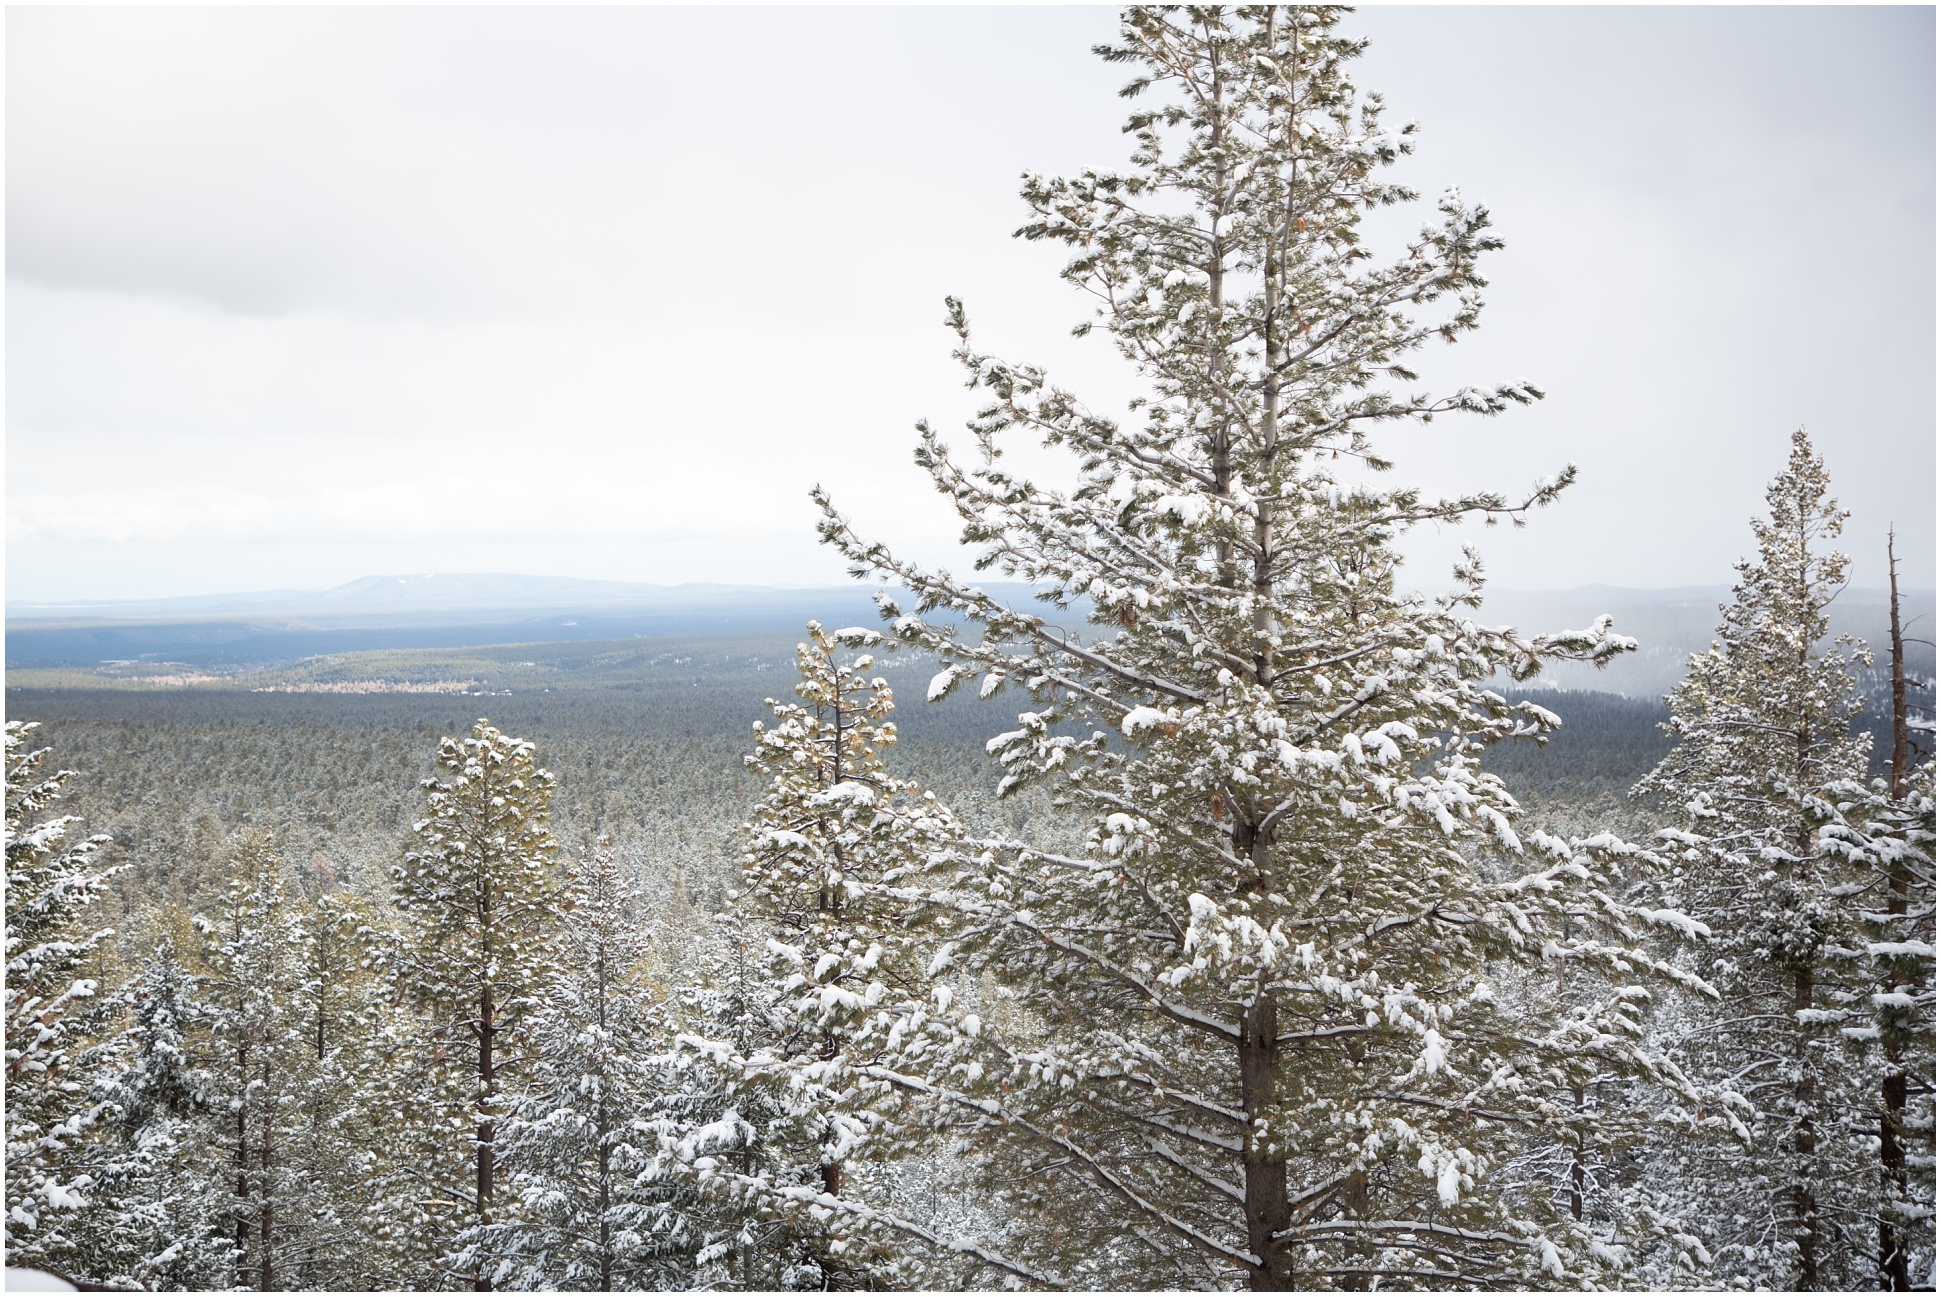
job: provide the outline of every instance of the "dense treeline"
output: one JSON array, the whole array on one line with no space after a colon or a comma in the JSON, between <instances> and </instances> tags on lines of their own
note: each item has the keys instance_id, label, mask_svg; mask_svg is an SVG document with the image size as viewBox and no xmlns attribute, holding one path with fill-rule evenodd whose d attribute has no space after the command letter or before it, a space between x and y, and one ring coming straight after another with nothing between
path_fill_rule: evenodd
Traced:
<instances>
[{"instance_id":1,"label":"dense treeline","mask_svg":"<svg viewBox=\"0 0 1941 1297\"><path fill-rule=\"evenodd\" d=\"M420 809L417 787L441 738L463 731L484 710L505 730L530 738L558 779L554 813L563 839L578 845L605 836L657 901L679 885L701 906L716 904L739 870L736 831L759 787L742 765L745 732L765 697L788 689L778 672L732 672L723 665L702 666L677 686L478 698L404 694L350 695L216 691L8 690L10 712L42 719L45 739L77 773L68 785L67 805L118 844L127 863L110 888L121 917L158 902L203 905L226 885L221 863L225 842L245 827L270 832L298 872L377 891ZM1520 795L1543 804L1617 803L1666 750L1663 706L1612 695L1550 692L1531 695L1565 720L1545 744L1500 744L1487 759ZM977 819L999 817L1016 832L1034 811L996 804L982 740L1012 721L1004 701L954 698L927 706L909 700L923 687L923 675L891 673L900 699L898 765Z\"/></svg>"},{"instance_id":2,"label":"dense treeline","mask_svg":"<svg viewBox=\"0 0 1941 1297\"><path fill-rule=\"evenodd\" d=\"M292 863L342 884L378 890L421 808L417 782L430 774L430 755L443 737L466 730L481 711L533 741L558 780L554 814L564 840L581 845L604 835L656 898L677 882L696 890L697 903L713 904L733 882L740 853L734 835L758 787L743 768L747 729L770 693L788 693L788 679L768 672L661 691L574 691L551 695L475 698L397 694L353 695L11 690L10 711L43 718L46 738L77 773L68 786L69 807L116 840L128 864L112 884L123 915L159 901L203 905L223 887L222 847L241 828L268 831ZM991 803L988 773L979 748L998 706L956 700L933 709L909 704L898 717L907 736L900 756L932 785L968 806ZM1011 821L1029 810L1008 805L998 812Z\"/></svg>"}]
</instances>

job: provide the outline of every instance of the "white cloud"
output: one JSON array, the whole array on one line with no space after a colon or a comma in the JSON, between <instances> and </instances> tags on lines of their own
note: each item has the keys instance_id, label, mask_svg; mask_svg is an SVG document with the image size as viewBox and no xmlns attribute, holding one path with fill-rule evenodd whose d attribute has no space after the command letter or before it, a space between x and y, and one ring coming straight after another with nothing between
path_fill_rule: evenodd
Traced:
<instances>
[{"instance_id":1,"label":"white cloud","mask_svg":"<svg viewBox=\"0 0 1941 1297\"><path fill-rule=\"evenodd\" d=\"M180 539L187 537L233 540L267 536L280 524L284 503L260 493L214 488L172 492L130 490L10 495L7 506L7 535L10 544L94 540L122 543Z\"/></svg>"},{"instance_id":2,"label":"white cloud","mask_svg":"<svg viewBox=\"0 0 1941 1297\"><path fill-rule=\"evenodd\" d=\"M8 517L10 594L43 598L237 588L288 562L313 583L456 562L640 579L827 580L841 568L815 549L806 489L821 481L868 527L931 557L950 556L957 524L908 461L917 417L950 430L969 410L939 322L945 292L965 295L984 346L1044 364L1100 411L1121 410L1128 380L1108 344L1065 336L1087 308L1056 277L1058 251L1014 242L1016 172L1119 164L1122 73L1086 52L1113 22L1104 10L43 9L8 16ZM1392 436L1402 473L1435 489L1512 488L1572 460L1583 481L1527 532L1485 538L1493 573L1509 586L1722 581L1793 425L1807 423L1828 455L1862 554L1892 518L1916 556L1933 551L1933 11L1373 10L1348 20L1375 39L1361 79L1427 128L1406 177L1430 194L1453 182L1490 205L1505 236L1481 333L1423 358L1438 385L1528 376L1553 395L1534 411Z\"/></svg>"}]
</instances>

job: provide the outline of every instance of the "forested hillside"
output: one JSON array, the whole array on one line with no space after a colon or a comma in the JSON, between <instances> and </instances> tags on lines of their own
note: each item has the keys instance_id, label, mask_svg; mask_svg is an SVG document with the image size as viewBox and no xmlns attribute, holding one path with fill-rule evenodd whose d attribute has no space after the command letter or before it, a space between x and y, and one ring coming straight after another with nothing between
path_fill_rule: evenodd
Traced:
<instances>
[{"instance_id":1,"label":"forested hillside","mask_svg":"<svg viewBox=\"0 0 1941 1297\"><path fill-rule=\"evenodd\" d=\"M1409 589L1400 544L1411 529L1532 522L1576 480L1566 465L1525 491L1438 498L1385 474L1390 426L1496 415L1543 399L1528 380L1419 392L1413 356L1478 328L1495 235L1487 211L1448 190L1396 248L1371 248L1364 217L1418 199L1383 173L1416 142L1350 79L1361 48L1329 7L1127 9L1105 60L1128 71L1130 168L1024 179L1025 240L1049 245L1143 391L1122 420L1095 411L1037 367L981 351L962 301L945 304L961 373L980 404L963 446L920 424L915 468L955 509L981 585L901 553L874 530L887 502L812 489L820 537L874 596L866 623L836 617L789 636L394 646L278 660L111 661L60 652L7 682L7 1260L113 1290L1608 1289L1912 1290L1935 1282L1933 682L1911 663L1896 584L1880 655L1837 635L1830 610L1853 577L1833 481L1807 433L1775 438L1768 486L1715 630L1663 702L1545 686L1640 651L1622 624L1513 628L1485 617L1482 555L1468 550L1443 589ZM1022 439L1065 462L1067 485L1045 485L1001 455Z\"/></svg>"},{"instance_id":2,"label":"forested hillside","mask_svg":"<svg viewBox=\"0 0 1941 1297\"><path fill-rule=\"evenodd\" d=\"M767 697L790 692L792 677L779 669L791 645L765 639L642 647L544 691L515 688L511 693L247 692L235 688L73 689L9 686L8 714L42 720L42 737L74 771L64 804L96 830L112 836L127 864L110 889L120 923L158 903L206 907L226 883L225 844L246 828L269 832L311 895L322 885L380 892L421 807L419 788L440 738L464 731L482 713L504 730L530 739L558 782L553 802L558 835L571 846L605 837L639 879L652 914L667 903L709 913L739 877L738 829L761 785L743 766L747 732ZM1622 807L1629 788L1665 753L1664 708L1612 695L1550 692L1537 697L1566 722L1546 743L1502 744L1488 756L1519 796L1537 805ZM931 671L916 661L883 664L900 700L895 768L949 798L960 813L1017 831L1049 809L1036 800L999 804L983 740L1014 722L1002 699L918 702ZM332 673L394 685L482 668L486 686L506 678L499 660L384 654L322 670L313 664L254 675L296 685ZM544 653L550 646L517 645L504 654Z\"/></svg>"}]
</instances>

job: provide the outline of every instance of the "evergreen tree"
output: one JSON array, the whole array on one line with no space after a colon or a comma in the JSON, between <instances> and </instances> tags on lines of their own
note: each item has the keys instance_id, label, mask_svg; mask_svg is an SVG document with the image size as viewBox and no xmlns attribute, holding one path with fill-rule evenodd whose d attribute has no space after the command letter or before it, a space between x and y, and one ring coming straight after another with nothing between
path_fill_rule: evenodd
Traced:
<instances>
[{"instance_id":1,"label":"evergreen tree","mask_svg":"<svg viewBox=\"0 0 1941 1297\"><path fill-rule=\"evenodd\" d=\"M1871 1021L1849 1022L1841 1034L1866 1049L1869 1071L1879 1075L1878 1144L1880 1183L1875 1223L1877 1283L1892 1292L1934 1287L1935 1169L1934 1081L1936 1061L1934 887L1935 802L1933 757L1919 763L1913 736L1920 728L1932 732L1932 719L1913 716L1907 693L1917 682L1908 676L1892 530L1888 537L1892 728L1887 777L1864 788L1848 782L1829 787L1817 809L1827 821L1819 828L1822 845L1872 876L1858 894L1865 951L1844 952L1860 958L1860 976L1872 982Z\"/></svg>"},{"instance_id":2,"label":"evergreen tree","mask_svg":"<svg viewBox=\"0 0 1941 1297\"><path fill-rule=\"evenodd\" d=\"M61 1235L61 1216L87 1202L87 1180L69 1169L77 1144L94 1116L85 1081L71 1074L72 1014L97 991L97 979L83 975L95 946L113 932L84 927L86 911L118 869L97 858L110 840L102 835L72 840L78 816L41 817L59 800L71 771L43 772L49 750L28 747L34 723L8 720L5 726L5 1018L6 1252L14 1265L55 1264L67 1246Z\"/></svg>"},{"instance_id":3,"label":"evergreen tree","mask_svg":"<svg viewBox=\"0 0 1941 1297\"><path fill-rule=\"evenodd\" d=\"M306 1016L300 1012L304 934L301 918L287 897L281 860L268 836L250 832L236 845L232 877L211 915L197 920L203 937L213 1090L225 1127L215 1138L229 1150L232 1230L237 1257L234 1285L268 1292L300 1281L299 1267L315 1259L324 1241L312 1236L321 1225L327 1234L336 1209L327 1196L328 1178L317 1176L303 1150L323 1115L310 1107L319 1059Z\"/></svg>"},{"instance_id":4,"label":"evergreen tree","mask_svg":"<svg viewBox=\"0 0 1941 1297\"><path fill-rule=\"evenodd\" d=\"M69 1272L110 1288L201 1290L227 1288L235 1277L236 1250L231 1237L232 1201L224 1189L227 1155L212 1139L220 1110L206 1058L208 1006L200 999L197 979L182 966L171 939L158 943L134 979L116 993L113 1007L127 1010L126 1027L86 1055L86 1061L100 1069L90 1091L98 1116L85 1153L91 1201L73 1220Z\"/></svg>"},{"instance_id":5,"label":"evergreen tree","mask_svg":"<svg viewBox=\"0 0 1941 1297\"><path fill-rule=\"evenodd\" d=\"M883 637L860 627L832 634L813 621L797 651L799 704L767 699L774 721L755 725L755 753L745 760L769 785L744 833L743 883L733 918L766 957L769 989L764 997L723 1000L710 1011L715 1021L732 1020L743 1089L741 1118L758 1095L770 1110L766 1139L773 1145L817 1150L794 1174L778 1166L764 1177L769 1186L787 1186L802 1204L811 1185L831 1201L843 1199L849 1158L867 1142L873 1115L841 1100L852 1081L841 1053L850 1029L891 1003L928 993L917 931L899 925L905 906L882 898L882 889L927 869L930 860L964 835L946 806L916 784L889 775L882 754L896 742L892 692L867 653L851 660L839 653L842 643L871 644ZM797 1211L787 1214L815 1287L874 1285L872 1249L842 1221Z\"/></svg>"},{"instance_id":6,"label":"evergreen tree","mask_svg":"<svg viewBox=\"0 0 1941 1297\"><path fill-rule=\"evenodd\" d=\"M420 1181L421 1236L440 1251L426 1258L449 1277L467 1277L481 1291L490 1287L490 1275L475 1266L461 1276L439 1259L464 1229L491 1226L496 1220L498 1126L508 1091L515 1091L529 1048L530 1017L554 961L563 895L555 860L557 846L547 829L553 780L534 760L532 743L507 737L481 719L466 738L443 740L436 758L445 778L425 781L427 816L414 827L420 844L394 872L396 900L409 928L398 965L404 986L422 1021L417 1091L406 1124L420 1135L423 1144L402 1170Z\"/></svg>"},{"instance_id":7,"label":"evergreen tree","mask_svg":"<svg viewBox=\"0 0 1941 1297\"><path fill-rule=\"evenodd\" d=\"M636 918L638 894L603 840L574 870L570 911L560 940L560 964L528 1026L532 1061L524 1090L509 1100L498 1137L509 1190L521 1205L514 1218L467 1232L457 1265L489 1272L496 1286L530 1290L655 1290L684 1287L692 1272L692 1249L683 1249L679 1232L665 1230L659 1188L636 1184L659 1149L652 1132L639 1128L653 1101L654 1060L661 1051L655 1027L655 999L640 977L647 944Z\"/></svg>"},{"instance_id":8,"label":"evergreen tree","mask_svg":"<svg viewBox=\"0 0 1941 1297\"><path fill-rule=\"evenodd\" d=\"M360 998L333 1006L326 997L316 1005L327 1013L327 1040L334 1056L330 1070L348 1092L341 1132L352 1156L342 1170L354 1190L342 1199L357 1206L352 1223L360 1248L348 1259L354 1276L372 1276L343 1286L433 1288L463 1277L443 1263L464 1223L465 1202L456 1196L476 1169L475 1152L467 1139L473 1114L464 1108L464 1056L454 1058L444 1042L430 1037L412 989L413 933L376 925L319 934L325 941L351 941L364 947L373 983ZM352 914L339 912L347 928Z\"/></svg>"},{"instance_id":9,"label":"evergreen tree","mask_svg":"<svg viewBox=\"0 0 1941 1297\"><path fill-rule=\"evenodd\" d=\"M1017 1272L1095 1286L1510 1284L1615 1282L1634 1258L1612 1223L1576 1219L1563 1201L1498 1190L1490 1174L1538 1144L1613 1153L1629 1129L1571 1101L1572 1084L1596 1067L1644 1076L1696 1098L1642 1040L1640 974L1678 975L1642 947L1647 929L1689 927L1682 915L1623 903L1628 877L1651 860L1605 834L1574 842L1514 828L1519 806L1477 760L1489 742L1542 736L1557 718L1487 687L1495 673L1523 680L1562 658L1602 662L1631 646L1602 621L1585 632L1528 637L1476 624L1482 565L1468 556L1453 593L1432 601L1397 592L1395 538L1414 525L1521 516L1556 497L1569 471L1517 502L1489 493L1442 501L1336 475L1343 464L1380 470L1375 424L1502 410L1540 395L1525 382L1441 396L1390 394L1414 349L1476 327L1488 217L1452 192L1395 263L1374 265L1357 226L1364 210L1412 197L1378 172L1413 144L1346 75L1361 44L1336 33L1339 9L1129 10L1107 59L1136 68L1128 95L1170 94L1132 117L1133 169L1025 182L1026 236L1070 245L1067 279L1094 295L1109 335L1150 386L1130 427L1092 413L1039 372L973 350L962 306L948 308L971 384L991 397L973 425L982 460L966 466L925 426L917 459L959 511L979 565L1034 584L1058 608L1087 599L1096 633L1082 637L862 538L822 492L823 534L865 576L916 591L912 614L880 598L900 640L941 657L933 699L980 675L983 695L1022 685L1036 705L991 743L1009 790L1042 783L1086 816L1083 846L973 837L913 874L844 882L859 913L908 905L901 927L939 945L925 971L960 969L980 987L977 1005L898 995L847 1025L846 1064L919 1145L963 1135L994 1152L992 1187L1016 1206ZM1597 974L1598 993L1530 1020L1505 1012L1492 983L1545 960ZM999 437L1019 429L1076 455L1080 480L1071 493L1032 483L1001 464Z\"/></svg>"},{"instance_id":10,"label":"evergreen tree","mask_svg":"<svg viewBox=\"0 0 1941 1297\"><path fill-rule=\"evenodd\" d=\"M647 1125L658 1137L661 1153L642 1181L664 1193L663 1230L684 1242L693 1259L693 1286L760 1291L867 1289L885 1286L890 1259L882 1248L857 1232L858 1203L831 1190L844 1188L844 1162L860 1149L863 1121L825 1081L836 1069L826 1051L829 1035L806 1025L793 1011L802 982L777 981L767 923L736 905L719 917L712 939L704 943L680 998L684 1031L676 1048L656 1060L660 1089Z\"/></svg>"},{"instance_id":11,"label":"evergreen tree","mask_svg":"<svg viewBox=\"0 0 1941 1297\"><path fill-rule=\"evenodd\" d=\"M311 1290L368 1290L393 1287L417 1241L403 1238L400 1226L413 1217L411 1207L387 1200L387 1191L399 1187L396 1093L413 1085L410 1023L380 971L383 936L371 929L367 903L351 892L330 889L294 911L292 925L294 992L289 1010L295 1048L306 1059L285 1136L283 1162L313 1188L284 1273L294 1287Z\"/></svg>"},{"instance_id":12,"label":"evergreen tree","mask_svg":"<svg viewBox=\"0 0 1941 1297\"><path fill-rule=\"evenodd\" d=\"M884 1250L854 1229L853 1202L844 1197L852 1157L865 1150L870 1114L845 1102L841 1026L878 1005L886 978L908 987L909 935L878 942L858 882L878 882L911 863L913 817L942 810L912 798L915 787L887 777L879 752L895 742L889 688L866 674L871 660L838 657L839 638L812 621L797 651L801 704L767 700L775 721L755 724L756 753L744 759L770 786L744 831L743 885L689 972L681 998L682 1046L659 1060L664 1085L650 1121L662 1150L648 1179L666 1186L694 1250L697 1283L760 1290L878 1288L888 1277ZM851 629L838 635L874 643L877 632Z\"/></svg>"},{"instance_id":13,"label":"evergreen tree","mask_svg":"<svg viewBox=\"0 0 1941 1297\"><path fill-rule=\"evenodd\" d=\"M1872 996L1881 1058L1880 1150L1882 1197L1877 1227L1879 1276L1891 1291L1911 1290L1916 1276L1926 1273L1925 1287L1934 1287L1935 1165L1934 1084L1936 1057L1934 926L1935 763L1932 757L1916 766L1913 736L1917 727L1932 735L1934 719L1913 716L1908 697L1909 685L1893 533L1890 528L1887 548L1889 565L1892 740L1887 787L1875 786L1864 803L1871 815L1858 839L1869 863L1885 884L1885 904L1876 901L1863 916L1879 940L1868 945L1868 955L1878 963L1878 991Z\"/></svg>"},{"instance_id":14,"label":"evergreen tree","mask_svg":"<svg viewBox=\"0 0 1941 1297\"><path fill-rule=\"evenodd\" d=\"M1874 1272L1871 1151L1852 1132L1857 1116L1876 1106L1839 1034L1865 1001L1864 981L1847 956L1864 943L1855 896L1867 881L1848 854L1824 849L1825 791L1859 788L1868 769L1869 739L1850 730L1861 708L1852 668L1866 653L1846 640L1821 649L1828 632L1826 609L1848 580L1849 559L1823 546L1839 536L1846 515L1829 496L1826 468L1802 429L1793 435L1787 465L1767 489L1768 517L1753 521L1758 557L1742 561L1714 643L1667 698L1674 748L1636 791L1684 811L1689 823L1665 836L1681 849L1679 873L1666 884L1671 897L1712 931L1715 962L1708 972L1724 998L1683 1033L1680 1056L1747 1118L1752 1143L1671 1152L1711 1207L1720 1275L1764 1288L1846 1288L1871 1284Z\"/></svg>"},{"instance_id":15,"label":"evergreen tree","mask_svg":"<svg viewBox=\"0 0 1941 1297\"><path fill-rule=\"evenodd\" d=\"M1896 781L1876 780L1866 788L1850 782L1825 789L1818 804L1820 846L1859 876L1849 904L1857 905L1859 948L1831 948L1828 956L1855 964L1845 981L1865 994L1844 996L1842 1038L1864 1050L1864 1066L1852 1070L1875 1086L1876 1101L1870 1115L1863 1092L1855 1098L1861 1110L1844 1114L1852 1130L1864 1132L1872 1125L1877 1150L1878 1184L1869 1221L1860 1210L1867 1200L1841 1199L1841 1215L1859 1250L1845 1270L1849 1281L1900 1292L1933 1287L1935 1276L1935 831L1934 764L1932 758ZM1863 1239L1871 1224L1874 1246L1872 1275L1866 1274ZM1857 1180L1866 1187L1865 1166L1855 1166Z\"/></svg>"}]
</instances>

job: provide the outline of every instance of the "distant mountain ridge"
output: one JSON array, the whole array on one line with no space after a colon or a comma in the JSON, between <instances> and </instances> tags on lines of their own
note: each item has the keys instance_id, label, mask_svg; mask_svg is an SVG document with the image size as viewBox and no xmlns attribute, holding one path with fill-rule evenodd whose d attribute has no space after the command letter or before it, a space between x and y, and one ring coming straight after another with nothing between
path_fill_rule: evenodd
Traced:
<instances>
[{"instance_id":1,"label":"distant mountain ridge","mask_svg":"<svg viewBox=\"0 0 1941 1297\"><path fill-rule=\"evenodd\" d=\"M272 611L297 617L307 612L380 612L408 609L431 611L484 611L520 607L567 607L728 601L749 597L766 599L862 589L865 583L821 587L705 582L664 584L509 573L372 574L326 589L288 589L139 599L80 601L8 601L5 606L8 619L102 618L124 620L177 615L237 615ZM1491 589L1484 610L1575 607L1624 608L1702 607L1710 613L1731 594L1725 584L1652 589L1593 584L1561 590ZM1841 603L1885 606L1886 588L1854 587L1841 594ZM1909 602L1934 601L1932 590L1907 590L1902 593ZM987 589L1025 592L1022 582L985 582Z\"/></svg>"},{"instance_id":2,"label":"distant mountain ridge","mask_svg":"<svg viewBox=\"0 0 1941 1297\"><path fill-rule=\"evenodd\" d=\"M878 623L873 584L797 588L706 583L659 585L499 574L431 574L367 577L324 591L287 590L168 599L7 605L7 668L92 666L125 661L168 661L208 667L285 662L333 652L688 636L799 633L812 617L832 626ZM1010 602L1032 602L1031 586L990 581L985 588ZM1082 611L1067 619L1082 624Z\"/></svg>"},{"instance_id":3,"label":"distant mountain ridge","mask_svg":"<svg viewBox=\"0 0 1941 1297\"><path fill-rule=\"evenodd\" d=\"M370 575L323 591L282 590L144 600L7 604L7 666L91 665L120 660L178 661L206 665L292 660L316 654L371 648L427 648L668 636L796 633L812 616L832 625L877 624L872 585L789 587L718 583L656 584L496 573ZM1731 589L1723 585L1651 590L1589 584L1562 591L1494 590L1476 620L1533 634L1580 628L1606 612L1641 647L1600 671L1579 663L1546 669L1540 684L1655 698L1683 676L1688 655L1707 646ZM1885 589L1849 588L1829 610L1834 634L1856 634L1884 653L1887 617ZM1932 639L1934 591L1903 591L1903 614L1912 635ZM1029 585L994 580L984 588L1017 606L1036 606ZM1932 649L1921 648L1913 658L1918 669L1932 671ZM1058 620L1078 625L1085 611L1075 609Z\"/></svg>"},{"instance_id":4,"label":"distant mountain ridge","mask_svg":"<svg viewBox=\"0 0 1941 1297\"><path fill-rule=\"evenodd\" d=\"M422 611L489 610L532 607L585 607L723 598L788 588L702 582L670 585L500 573L443 573L418 575L372 575L322 590L289 589L147 599L49 602L9 601L6 606L7 619L36 620L99 618L122 620L195 615L219 616L276 613L293 616L315 613L379 612L406 609Z\"/></svg>"}]
</instances>

